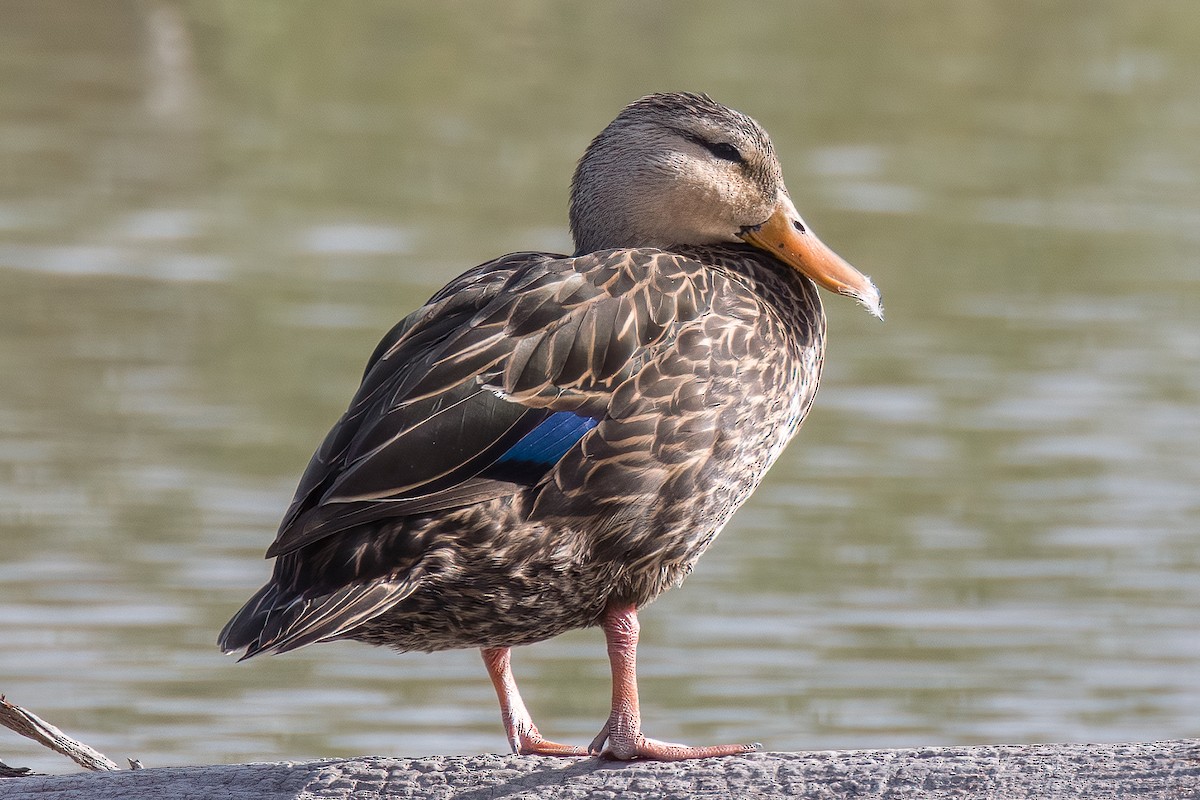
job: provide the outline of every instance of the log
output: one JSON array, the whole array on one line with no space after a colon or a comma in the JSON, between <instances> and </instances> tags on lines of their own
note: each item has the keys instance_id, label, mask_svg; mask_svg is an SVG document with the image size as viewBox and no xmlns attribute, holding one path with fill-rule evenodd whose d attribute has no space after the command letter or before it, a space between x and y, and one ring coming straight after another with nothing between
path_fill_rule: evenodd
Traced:
<instances>
[{"instance_id":1,"label":"log","mask_svg":"<svg viewBox=\"0 0 1200 800\"><path fill-rule=\"evenodd\" d=\"M1148 743L946 747L918 749L772 753L675 763L651 762L622 763L591 758L522 757L506 755L367 758L310 762L153 768L55 776L0 778L0 800L351 800L389 800L396 797L447 800L627 798L631 800L670 798L803 798L872 800L914 798L1088 799L1129 798L1175 800L1200 798L1200 739Z\"/></svg>"}]
</instances>

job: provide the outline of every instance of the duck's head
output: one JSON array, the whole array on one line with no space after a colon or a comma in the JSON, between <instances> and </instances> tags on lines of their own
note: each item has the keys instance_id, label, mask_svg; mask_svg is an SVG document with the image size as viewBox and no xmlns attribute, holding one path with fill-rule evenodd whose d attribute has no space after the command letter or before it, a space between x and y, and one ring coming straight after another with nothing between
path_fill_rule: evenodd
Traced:
<instances>
[{"instance_id":1,"label":"duck's head","mask_svg":"<svg viewBox=\"0 0 1200 800\"><path fill-rule=\"evenodd\" d=\"M577 167L571 186L570 223L578 254L609 248L708 245L745 242L766 251L829 290L855 298L876 317L882 317L879 293L871 281L818 239L796 211L783 181L781 169L768 135L753 119L699 94L673 93L646 96L626 107L590 144Z\"/></svg>"}]
</instances>

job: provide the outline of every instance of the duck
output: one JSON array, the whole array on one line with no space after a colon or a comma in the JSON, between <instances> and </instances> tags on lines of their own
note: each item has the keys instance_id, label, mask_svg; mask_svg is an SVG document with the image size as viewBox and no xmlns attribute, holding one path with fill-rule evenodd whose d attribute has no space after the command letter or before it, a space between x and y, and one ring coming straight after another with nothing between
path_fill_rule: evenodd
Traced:
<instances>
[{"instance_id":1,"label":"duck","mask_svg":"<svg viewBox=\"0 0 1200 800\"><path fill-rule=\"evenodd\" d=\"M813 403L824 361L826 321L817 287L853 300L882 320L880 294L873 283L821 241L793 205L770 137L754 119L696 92L653 93L628 105L589 143L571 179L569 222L575 253L515 252L468 269L388 331L371 355L349 407L312 456L265 557L274 560L271 577L230 620L218 637L221 650L247 658L334 640L353 640L405 652L477 647L495 690L509 747L515 754L673 760L745 754L758 744L691 746L651 739L642 732L636 669L640 609L682 581L791 440ZM512 668L512 649L593 626L603 630L613 679L610 716L588 747L543 738L521 696Z\"/></svg>"}]
</instances>

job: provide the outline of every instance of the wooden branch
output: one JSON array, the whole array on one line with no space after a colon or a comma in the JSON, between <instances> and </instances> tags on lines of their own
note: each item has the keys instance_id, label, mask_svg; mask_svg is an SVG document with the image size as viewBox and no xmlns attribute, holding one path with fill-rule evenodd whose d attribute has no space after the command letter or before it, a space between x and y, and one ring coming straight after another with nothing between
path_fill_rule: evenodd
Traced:
<instances>
[{"instance_id":1,"label":"wooden branch","mask_svg":"<svg viewBox=\"0 0 1200 800\"><path fill-rule=\"evenodd\" d=\"M121 769L118 765L101 753L67 735L56 727L46 722L31 712L8 701L4 696L0 694L0 724L59 753L68 757L84 768L97 771L112 771Z\"/></svg>"},{"instance_id":2,"label":"wooden branch","mask_svg":"<svg viewBox=\"0 0 1200 800\"><path fill-rule=\"evenodd\" d=\"M618 763L590 758L556 758L489 755L469 757L377 758L319 762L159 768L111 773L0 779L0 800L210 800L328 800L418 798L440 800L621 798L631 800L666 798L790 798L830 800L982 799L1101 800L1134 797L1144 800L1200 799L1200 739L1134 744L995 746L762 754L685 762Z\"/></svg>"}]
</instances>

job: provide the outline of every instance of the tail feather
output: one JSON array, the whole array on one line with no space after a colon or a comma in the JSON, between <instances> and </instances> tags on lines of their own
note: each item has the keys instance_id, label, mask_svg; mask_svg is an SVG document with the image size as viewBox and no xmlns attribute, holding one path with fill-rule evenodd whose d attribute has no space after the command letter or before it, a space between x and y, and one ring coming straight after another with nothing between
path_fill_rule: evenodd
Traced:
<instances>
[{"instance_id":1,"label":"tail feather","mask_svg":"<svg viewBox=\"0 0 1200 800\"><path fill-rule=\"evenodd\" d=\"M349 586L323 596L307 599L300 596L285 597L277 584L272 582L261 588L226 625L217 639L222 652L229 653L245 648L241 661L264 651L283 653L318 641L340 638L362 624L383 613L409 595L416 587L416 581L407 580L383 580Z\"/></svg>"},{"instance_id":2,"label":"tail feather","mask_svg":"<svg viewBox=\"0 0 1200 800\"><path fill-rule=\"evenodd\" d=\"M265 622L279 599L279 586L272 582L260 588L226 624L219 635L217 642L222 652L228 654L246 648L246 652L242 659L249 658L261 650L259 643Z\"/></svg>"}]
</instances>

